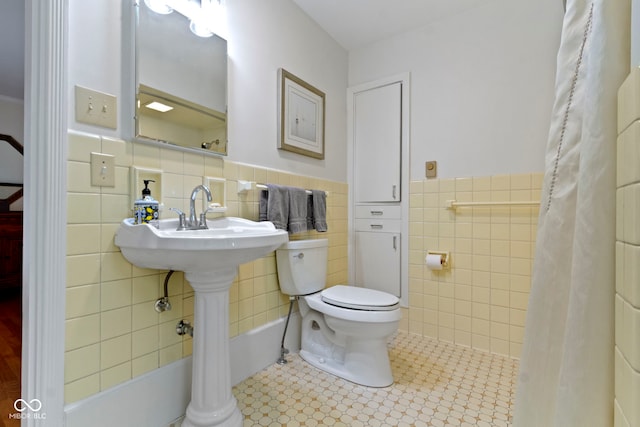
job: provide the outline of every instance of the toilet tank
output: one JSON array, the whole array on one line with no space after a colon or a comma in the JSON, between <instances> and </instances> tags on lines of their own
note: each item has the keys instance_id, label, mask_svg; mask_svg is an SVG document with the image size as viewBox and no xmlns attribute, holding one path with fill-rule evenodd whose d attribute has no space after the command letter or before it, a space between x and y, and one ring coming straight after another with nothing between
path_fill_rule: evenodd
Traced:
<instances>
[{"instance_id":1,"label":"toilet tank","mask_svg":"<svg viewBox=\"0 0 640 427\"><path fill-rule=\"evenodd\" d=\"M281 291L288 295L305 295L314 293L324 289L326 282L327 263L328 239L315 239L313 240L305 240L289 241L276 250L277 272Z\"/></svg>"}]
</instances>

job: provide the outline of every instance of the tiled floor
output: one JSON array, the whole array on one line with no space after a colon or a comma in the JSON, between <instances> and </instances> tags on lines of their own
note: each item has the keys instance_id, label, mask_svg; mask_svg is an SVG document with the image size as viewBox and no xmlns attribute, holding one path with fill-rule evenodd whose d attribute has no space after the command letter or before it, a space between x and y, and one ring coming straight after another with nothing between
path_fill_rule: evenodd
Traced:
<instances>
[{"instance_id":1,"label":"tiled floor","mask_svg":"<svg viewBox=\"0 0 640 427\"><path fill-rule=\"evenodd\" d=\"M433 426L508 426L515 392L515 380L517 373L517 361L455 345L404 333L399 333L390 341L390 355L395 382L392 386L384 388L370 388L357 385L325 373L306 363L296 354L288 356L289 363L285 365L273 365L232 388L240 409L245 417L244 426Z\"/></svg>"}]
</instances>

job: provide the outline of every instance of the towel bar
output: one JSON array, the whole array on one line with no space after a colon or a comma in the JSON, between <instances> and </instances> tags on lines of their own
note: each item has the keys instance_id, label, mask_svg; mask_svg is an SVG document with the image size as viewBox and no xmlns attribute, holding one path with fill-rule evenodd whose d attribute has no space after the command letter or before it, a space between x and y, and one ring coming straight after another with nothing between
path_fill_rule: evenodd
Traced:
<instances>
[{"instance_id":1,"label":"towel bar","mask_svg":"<svg viewBox=\"0 0 640 427\"><path fill-rule=\"evenodd\" d=\"M255 188L262 189L268 189L267 185L248 181L239 180L238 183L238 193L244 193L249 190L255 185ZM306 190L307 195L308 194L312 194L311 190ZM324 193L327 197L330 194L327 192Z\"/></svg>"},{"instance_id":2,"label":"towel bar","mask_svg":"<svg viewBox=\"0 0 640 427\"><path fill-rule=\"evenodd\" d=\"M499 201L491 202L493 201L481 202L459 202L455 200L447 200L445 204L446 209L454 209L458 207L481 207L504 206L539 206L541 201Z\"/></svg>"},{"instance_id":3,"label":"towel bar","mask_svg":"<svg viewBox=\"0 0 640 427\"><path fill-rule=\"evenodd\" d=\"M267 185L263 184L256 184L255 187L261 189L266 189L268 188ZM312 194L311 190L305 190L307 194Z\"/></svg>"}]
</instances>

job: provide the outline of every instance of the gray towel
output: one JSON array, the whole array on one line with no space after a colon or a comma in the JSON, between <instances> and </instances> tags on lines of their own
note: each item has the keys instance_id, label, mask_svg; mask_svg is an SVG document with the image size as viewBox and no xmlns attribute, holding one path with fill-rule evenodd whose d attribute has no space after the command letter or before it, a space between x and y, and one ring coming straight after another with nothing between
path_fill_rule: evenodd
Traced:
<instances>
[{"instance_id":1,"label":"gray towel","mask_svg":"<svg viewBox=\"0 0 640 427\"><path fill-rule=\"evenodd\" d=\"M312 194L313 220L315 230L319 232L326 232L328 228L326 220L326 192L319 190L312 190Z\"/></svg>"},{"instance_id":2,"label":"gray towel","mask_svg":"<svg viewBox=\"0 0 640 427\"><path fill-rule=\"evenodd\" d=\"M289 215L289 191L287 187L271 184L267 184L267 190L261 192L259 204L259 217L260 221L271 221L277 229L287 230Z\"/></svg>"},{"instance_id":3,"label":"gray towel","mask_svg":"<svg viewBox=\"0 0 640 427\"><path fill-rule=\"evenodd\" d=\"M312 195L308 195L307 200L307 207L306 224L307 230L313 230L314 228L314 218L313 199Z\"/></svg>"},{"instance_id":4,"label":"gray towel","mask_svg":"<svg viewBox=\"0 0 640 427\"><path fill-rule=\"evenodd\" d=\"M289 209L288 228L290 234L307 231L307 210L308 196L305 189L290 187L288 188L289 194Z\"/></svg>"},{"instance_id":5,"label":"gray towel","mask_svg":"<svg viewBox=\"0 0 640 427\"><path fill-rule=\"evenodd\" d=\"M268 221L268 217L267 213L268 207L268 198L269 194L268 190L263 190L260 192L259 207L259 221Z\"/></svg>"}]
</instances>

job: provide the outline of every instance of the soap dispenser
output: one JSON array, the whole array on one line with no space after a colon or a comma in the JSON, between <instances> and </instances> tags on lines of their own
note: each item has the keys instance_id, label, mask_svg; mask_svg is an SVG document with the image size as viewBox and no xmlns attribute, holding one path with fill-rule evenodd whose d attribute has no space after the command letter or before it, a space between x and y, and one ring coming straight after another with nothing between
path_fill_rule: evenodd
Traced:
<instances>
[{"instance_id":1,"label":"soap dispenser","mask_svg":"<svg viewBox=\"0 0 640 427\"><path fill-rule=\"evenodd\" d=\"M153 221L158 220L158 213L159 203L151 197L151 192L148 186L149 182L156 182L153 180L143 180L145 186L143 190L141 199L136 200L134 204L134 223L137 224L151 223Z\"/></svg>"}]
</instances>

